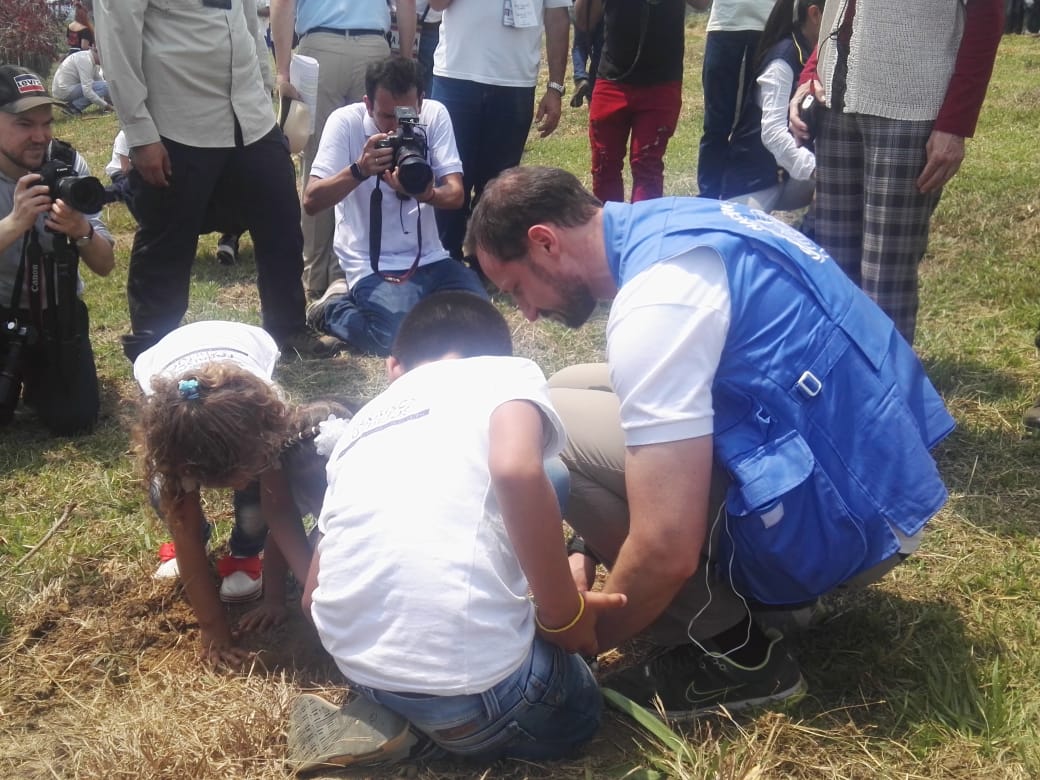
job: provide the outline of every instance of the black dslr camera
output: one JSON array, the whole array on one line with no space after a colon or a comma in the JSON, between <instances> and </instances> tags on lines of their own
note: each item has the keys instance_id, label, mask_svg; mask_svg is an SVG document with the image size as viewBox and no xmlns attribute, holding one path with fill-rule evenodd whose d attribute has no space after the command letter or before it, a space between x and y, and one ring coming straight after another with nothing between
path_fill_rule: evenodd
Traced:
<instances>
[{"instance_id":1,"label":"black dslr camera","mask_svg":"<svg viewBox=\"0 0 1040 780\"><path fill-rule=\"evenodd\" d=\"M110 200L101 182L95 177L78 175L73 167L59 160L49 160L38 172L41 177L41 184L47 185L52 200L62 199L68 206L84 214L93 214L99 212L106 203Z\"/></svg>"},{"instance_id":2,"label":"black dslr camera","mask_svg":"<svg viewBox=\"0 0 1040 780\"><path fill-rule=\"evenodd\" d=\"M5 425L11 421L21 392L23 369L23 348L35 343L36 335L35 331L31 326L19 323L17 320L12 319L0 323L0 394L0 425Z\"/></svg>"},{"instance_id":3,"label":"black dslr camera","mask_svg":"<svg viewBox=\"0 0 1040 780\"><path fill-rule=\"evenodd\" d=\"M395 108L395 116L399 126L394 133L376 143L376 148L393 148L391 170L397 169L398 178L406 192L414 196L423 193L434 179L432 169L427 160L428 143L426 133L419 124L419 116L413 108L400 106Z\"/></svg>"}]
</instances>

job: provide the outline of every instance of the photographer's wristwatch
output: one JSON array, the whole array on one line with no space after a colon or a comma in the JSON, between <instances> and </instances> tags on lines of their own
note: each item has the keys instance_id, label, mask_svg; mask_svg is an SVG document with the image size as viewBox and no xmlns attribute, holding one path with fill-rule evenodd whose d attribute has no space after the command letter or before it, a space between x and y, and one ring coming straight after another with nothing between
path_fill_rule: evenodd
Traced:
<instances>
[{"instance_id":1,"label":"photographer's wristwatch","mask_svg":"<svg viewBox=\"0 0 1040 780\"><path fill-rule=\"evenodd\" d=\"M364 182L369 176L364 175L358 162L354 161L349 167L352 177L358 182Z\"/></svg>"},{"instance_id":2,"label":"photographer's wristwatch","mask_svg":"<svg viewBox=\"0 0 1040 780\"><path fill-rule=\"evenodd\" d=\"M95 233L94 225L90 224L88 233L84 236L76 239L74 241L76 247L81 249L86 247L91 241Z\"/></svg>"},{"instance_id":3,"label":"photographer's wristwatch","mask_svg":"<svg viewBox=\"0 0 1040 780\"><path fill-rule=\"evenodd\" d=\"M558 82L550 81L546 87L559 93L561 97L565 95L566 89L564 85Z\"/></svg>"}]
</instances>

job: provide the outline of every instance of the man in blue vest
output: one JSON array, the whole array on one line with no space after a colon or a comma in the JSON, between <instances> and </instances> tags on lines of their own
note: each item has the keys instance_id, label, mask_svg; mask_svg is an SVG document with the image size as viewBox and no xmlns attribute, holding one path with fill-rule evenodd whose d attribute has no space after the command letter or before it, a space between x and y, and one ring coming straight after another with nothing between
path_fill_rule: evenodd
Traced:
<instances>
[{"instance_id":1,"label":"man in blue vest","mask_svg":"<svg viewBox=\"0 0 1040 780\"><path fill-rule=\"evenodd\" d=\"M742 206L692 198L667 198L635 204L599 203L571 174L557 169L528 167L507 170L487 188L470 222L467 244L491 280L511 295L529 321L544 316L578 328L603 300L612 300L607 329L608 366L573 366L552 378L554 403L564 419L570 441L564 456L573 477L567 519L584 540L585 552L571 561L578 587L589 587L594 559L611 569L604 589L627 594L627 607L597 616L597 636L601 652L641 633L661 647L645 663L607 678L605 684L648 706L659 695L669 716L679 718L724 705L731 710L802 694L806 686L779 633L751 621L751 610L800 608L833 589L871 583L916 548L924 525L946 501L946 491L929 451L954 425L916 356L888 318L852 284L824 251L784 224Z\"/></svg>"}]
</instances>

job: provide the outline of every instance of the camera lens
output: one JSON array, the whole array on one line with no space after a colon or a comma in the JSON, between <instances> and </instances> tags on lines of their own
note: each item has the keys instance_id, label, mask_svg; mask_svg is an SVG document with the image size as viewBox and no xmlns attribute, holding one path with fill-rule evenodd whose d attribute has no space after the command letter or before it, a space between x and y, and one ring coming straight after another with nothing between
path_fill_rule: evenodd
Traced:
<instances>
[{"instance_id":1,"label":"camera lens","mask_svg":"<svg viewBox=\"0 0 1040 780\"><path fill-rule=\"evenodd\" d=\"M62 179L58 182L57 189L59 195L69 206L83 213L92 214L100 211L105 204L106 196L104 187L97 178L89 176L70 176Z\"/></svg>"},{"instance_id":2,"label":"camera lens","mask_svg":"<svg viewBox=\"0 0 1040 780\"><path fill-rule=\"evenodd\" d=\"M418 195L426 191L433 178L432 169L423 156L412 150L402 149L397 159L397 172L398 178L405 191L412 195Z\"/></svg>"}]
</instances>

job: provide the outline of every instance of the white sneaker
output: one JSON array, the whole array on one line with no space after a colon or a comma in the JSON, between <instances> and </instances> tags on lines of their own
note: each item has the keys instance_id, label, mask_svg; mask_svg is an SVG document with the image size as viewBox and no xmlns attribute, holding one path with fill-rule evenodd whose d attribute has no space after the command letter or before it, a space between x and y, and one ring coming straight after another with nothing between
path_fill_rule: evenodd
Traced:
<instances>
[{"instance_id":1,"label":"white sneaker","mask_svg":"<svg viewBox=\"0 0 1040 780\"><path fill-rule=\"evenodd\" d=\"M169 579L179 577L179 568L175 553L175 548L173 542L166 542L160 546L159 553L160 564L152 575L154 579Z\"/></svg>"},{"instance_id":2,"label":"white sneaker","mask_svg":"<svg viewBox=\"0 0 1040 780\"><path fill-rule=\"evenodd\" d=\"M236 603L248 601L258 598L262 593L263 585L261 560L258 555L247 558L239 558L229 555L218 561L217 568L222 580L220 588L220 599L226 603Z\"/></svg>"},{"instance_id":3,"label":"white sneaker","mask_svg":"<svg viewBox=\"0 0 1040 780\"><path fill-rule=\"evenodd\" d=\"M261 597L263 586L262 575L255 579L243 571L236 571L223 579L220 588L220 599L226 603L235 603L248 601Z\"/></svg>"}]
</instances>

